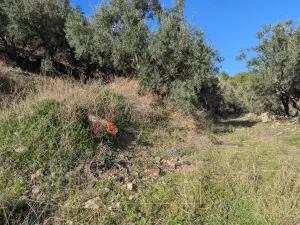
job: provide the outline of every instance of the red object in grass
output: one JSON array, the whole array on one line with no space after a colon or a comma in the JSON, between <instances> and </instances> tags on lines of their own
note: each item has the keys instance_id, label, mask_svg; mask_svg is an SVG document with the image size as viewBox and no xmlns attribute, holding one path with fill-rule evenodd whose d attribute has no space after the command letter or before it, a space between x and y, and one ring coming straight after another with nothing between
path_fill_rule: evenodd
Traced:
<instances>
[{"instance_id":1,"label":"red object in grass","mask_svg":"<svg viewBox=\"0 0 300 225\"><path fill-rule=\"evenodd\" d=\"M118 132L118 129L116 125L112 122L108 121L106 121L107 127L107 132L115 136Z\"/></svg>"}]
</instances>

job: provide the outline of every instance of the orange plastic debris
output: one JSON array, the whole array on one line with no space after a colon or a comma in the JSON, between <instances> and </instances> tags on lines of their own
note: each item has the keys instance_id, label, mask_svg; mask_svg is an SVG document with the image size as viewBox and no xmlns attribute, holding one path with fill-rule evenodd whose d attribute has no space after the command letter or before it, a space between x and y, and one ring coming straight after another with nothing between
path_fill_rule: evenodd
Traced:
<instances>
[{"instance_id":1,"label":"orange plastic debris","mask_svg":"<svg viewBox=\"0 0 300 225\"><path fill-rule=\"evenodd\" d=\"M118 129L116 125L112 122L108 121L106 121L107 127L107 132L115 136L118 132Z\"/></svg>"}]
</instances>

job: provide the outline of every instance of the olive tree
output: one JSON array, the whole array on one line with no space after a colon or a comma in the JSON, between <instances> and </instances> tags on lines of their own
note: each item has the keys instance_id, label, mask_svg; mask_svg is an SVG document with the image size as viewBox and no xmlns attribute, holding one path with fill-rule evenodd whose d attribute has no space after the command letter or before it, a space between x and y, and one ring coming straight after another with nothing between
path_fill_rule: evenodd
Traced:
<instances>
[{"instance_id":1,"label":"olive tree","mask_svg":"<svg viewBox=\"0 0 300 225\"><path fill-rule=\"evenodd\" d=\"M17 1L13 0L0 0L0 19L1 23L0 28L0 38L4 47L4 52L15 62L25 70L30 62L34 62L36 66L40 66L43 59L46 60L44 63L50 60L55 63L60 62L64 59L68 58L70 54L70 50L66 39L64 30L66 18L67 18L72 9L68 0L21 0Z\"/></svg>"},{"instance_id":2,"label":"olive tree","mask_svg":"<svg viewBox=\"0 0 300 225\"><path fill-rule=\"evenodd\" d=\"M151 90L155 93L161 96L164 101L180 107L187 112L192 111L200 102L203 106L212 107L214 106L212 98L215 97L218 90L215 84L217 80L215 76L218 70L215 63L216 61L220 61L218 54L211 46L205 43L203 31L196 29L188 24L184 15L184 1L177 1L171 10L161 12L159 17L160 19L157 30L152 32L149 36L149 44L143 61L139 78L142 86L144 90Z\"/></svg>"},{"instance_id":3,"label":"olive tree","mask_svg":"<svg viewBox=\"0 0 300 225\"><path fill-rule=\"evenodd\" d=\"M280 22L274 25L264 25L262 31L257 32L256 38L261 42L256 46L250 48L247 50L256 52L256 56L247 61L247 66L252 70L257 72L253 79L252 88L256 93L264 104L270 109L274 109L274 106L279 105L274 103L276 101L281 103L286 114L286 115L290 115L290 104L299 111L298 103L300 95L300 72L299 68L300 62L300 30L299 26L295 28L291 20ZM244 59L247 57L243 52L238 59Z\"/></svg>"},{"instance_id":4,"label":"olive tree","mask_svg":"<svg viewBox=\"0 0 300 225\"><path fill-rule=\"evenodd\" d=\"M161 8L158 0L145 0L141 1L135 0L112 0L110 1L101 3L90 18L84 17L78 10L67 20L66 28L67 38L70 44L75 50L78 59L88 59L91 64L97 65L105 72L115 73L125 75L135 74L139 71L144 51L147 47L148 37L148 27L147 20L152 18Z\"/></svg>"}]
</instances>

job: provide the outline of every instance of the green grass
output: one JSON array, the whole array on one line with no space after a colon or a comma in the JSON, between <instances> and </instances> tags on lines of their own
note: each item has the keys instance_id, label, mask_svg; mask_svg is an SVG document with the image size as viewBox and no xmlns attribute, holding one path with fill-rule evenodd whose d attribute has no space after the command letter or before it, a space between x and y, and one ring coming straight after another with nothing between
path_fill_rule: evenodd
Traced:
<instances>
[{"instance_id":1,"label":"green grass","mask_svg":"<svg viewBox=\"0 0 300 225\"><path fill-rule=\"evenodd\" d=\"M298 134L294 136L289 138L288 141L289 143L297 146L300 146L300 134Z\"/></svg>"},{"instance_id":2,"label":"green grass","mask_svg":"<svg viewBox=\"0 0 300 225\"><path fill-rule=\"evenodd\" d=\"M91 86L71 103L66 100L51 98L44 100L27 100L0 112L0 224L26 224L31 213L35 212L41 224L47 220L51 224L66 224L71 221L75 224L165 224L176 225L207 224L299 224L300 178L300 159L298 150L300 139L296 131L300 128L299 124L282 123L274 128L269 124L258 123L244 119L235 119L217 123L201 134L192 132L185 123L175 122L171 112L159 113L149 111L149 117L144 120L136 119L135 112L127 96L106 87L95 87ZM116 137L105 135L100 138L93 137L88 117L90 113L115 122L121 131ZM85 202L98 196L103 202L97 211L84 208ZM189 161L189 166L173 170L163 160L178 160ZM119 148L123 133L130 134L135 147L124 146ZM160 167L161 173L159 177L152 177L143 171ZM134 190L126 190L127 183L134 183ZM178 154L169 154L169 149L175 149ZM91 96L95 96L93 101L89 101Z\"/></svg>"}]
</instances>

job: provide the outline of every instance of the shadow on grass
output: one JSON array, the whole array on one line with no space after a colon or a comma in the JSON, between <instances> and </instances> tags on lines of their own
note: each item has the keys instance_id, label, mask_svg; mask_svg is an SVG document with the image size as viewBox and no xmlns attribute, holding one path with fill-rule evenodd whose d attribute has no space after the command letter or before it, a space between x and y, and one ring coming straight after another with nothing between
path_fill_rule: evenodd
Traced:
<instances>
[{"instance_id":1,"label":"shadow on grass","mask_svg":"<svg viewBox=\"0 0 300 225\"><path fill-rule=\"evenodd\" d=\"M248 128L252 127L256 124L258 123L256 121L244 120L227 120L229 121L218 122L217 125L228 127L231 127L229 126L236 128Z\"/></svg>"},{"instance_id":2,"label":"shadow on grass","mask_svg":"<svg viewBox=\"0 0 300 225\"><path fill-rule=\"evenodd\" d=\"M224 135L229 133L233 133L235 129L240 128L249 128L255 125L257 122L249 120L229 120L225 121L219 121L212 125L208 131L208 133L212 133L214 135Z\"/></svg>"}]
</instances>

